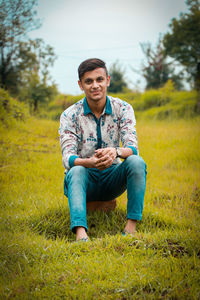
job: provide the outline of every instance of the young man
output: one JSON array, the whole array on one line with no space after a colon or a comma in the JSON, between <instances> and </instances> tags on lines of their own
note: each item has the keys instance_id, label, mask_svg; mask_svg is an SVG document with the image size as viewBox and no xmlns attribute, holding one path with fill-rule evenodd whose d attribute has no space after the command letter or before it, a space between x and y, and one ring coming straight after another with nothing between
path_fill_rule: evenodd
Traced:
<instances>
[{"instance_id":1,"label":"young man","mask_svg":"<svg viewBox=\"0 0 200 300\"><path fill-rule=\"evenodd\" d=\"M138 155L137 137L135 127L136 122L133 109L129 104L117 98L107 96L107 88L111 82L104 62L99 59L88 59L80 64L78 71L79 75L79 79L78 83L81 89L85 94L85 98L66 109L61 115L59 132L63 158L63 164L66 169L66 173L64 181L64 193L68 197L71 220L71 229L76 235L76 240L88 241L87 226L86 201L110 201L122 194L127 188L127 222L124 231L134 235L137 220L141 220L142 215L146 181L146 165L142 158ZM120 140L123 144L120 148ZM125 159L122 163L120 158Z\"/></svg>"}]
</instances>

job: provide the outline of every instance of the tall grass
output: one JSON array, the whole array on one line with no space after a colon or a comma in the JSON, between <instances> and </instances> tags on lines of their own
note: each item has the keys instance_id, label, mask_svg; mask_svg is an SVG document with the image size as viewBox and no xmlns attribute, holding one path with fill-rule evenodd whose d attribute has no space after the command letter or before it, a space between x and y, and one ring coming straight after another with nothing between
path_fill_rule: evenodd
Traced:
<instances>
[{"instance_id":1,"label":"tall grass","mask_svg":"<svg viewBox=\"0 0 200 300\"><path fill-rule=\"evenodd\" d=\"M74 237L70 230L70 218L67 200L63 194L63 183L64 173L58 137L58 122L54 121L29 118L26 123L22 122L11 128L0 127L1 144L0 159L0 184L1 190L0 235L0 294L2 299L200 299L200 237L199 233L200 217L200 147L199 118L192 120L157 121L139 120L137 126L140 154L146 161L148 168L146 195L142 222L138 223L137 232L134 238L120 236L126 222L126 193L119 197L115 211L108 213L98 212L88 213L89 235L92 241L83 244L74 242Z\"/></svg>"},{"instance_id":2,"label":"tall grass","mask_svg":"<svg viewBox=\"0 0 200 300\"><path fill-rule=\"evenodd\" d=\"M52 102L50 102L48 106L40 110L39 117L42 118L50 119L55 120L59 120L60 118L61 113L70 106L72 105L83 98L84 96L83 94L75 96L71 95L62 94L58 94Z\"/></svg>"},{"instance_id":3,"label":"tall grass","mask_svg":"<svg viewBox=\"0 0 200 300\"><path fill-rule=\"evenodd\" d=\"M8 92L2 89L0 89L0 122L1 126L8 127L17 126L18 124L17 120L18 121L25 121L26 119L29 115L27 105L26 107L24 103L20 103L17 99L15 99L9 96Z\"/></svg>"},{"instance_id":4,"label":"tall grass","mask_svg":"<svg viewBox=\"0 0 200 300\"><path fill-rule=\"evenodd\" d=\"M148 90L141 94L132 93L124 94L116 94L112 96L118 97L125 100L130 103L133 107L135 111L137 117L141 119L157 120L161 120L165 119L170 120L186 118L189 119L193 117L199 116L200 112L200 107L198 95L196 91L175 91L173 84L170 80L162 88L155 90Z\"/></svg>"},{"instance_id":5,"label":"tall grass","mask_svg":"<svg viewBox=\"0 0 200 300\"><path fill-rule=\"evenodd\" d=\"M176 91L173 85L172 81L169 80L162 88L155 90L148 90L143 93L135 92L130 92L114 94L111 94L111 96L117 97L126 101L132 105L136 114L137 118L144 119L153 120L169 120L186 118L189 119L200 115L200 105L197 92L195 91ZM76 96L60 94L48 105L40 109L39 117L49 119L55 120L59 120L61 112L68 107L84 97L84 94Z\"/></svg>"}]
</instances>

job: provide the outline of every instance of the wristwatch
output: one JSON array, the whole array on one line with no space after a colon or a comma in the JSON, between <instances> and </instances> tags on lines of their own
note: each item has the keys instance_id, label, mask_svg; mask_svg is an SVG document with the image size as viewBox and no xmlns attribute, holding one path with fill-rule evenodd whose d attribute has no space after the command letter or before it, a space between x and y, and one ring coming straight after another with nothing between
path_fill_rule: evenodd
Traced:
<instances>
[{"instance_id":1,"label":"wristwatch","mask_svg":"<svg viewBox=\"0 0 200 300\"><path fill-rule=\"evenodd\" d=\"M116 150L117 155L115 156L121 158L122 156L122 149L119 147L117 147Z\"/></svg>"}]
</instances>

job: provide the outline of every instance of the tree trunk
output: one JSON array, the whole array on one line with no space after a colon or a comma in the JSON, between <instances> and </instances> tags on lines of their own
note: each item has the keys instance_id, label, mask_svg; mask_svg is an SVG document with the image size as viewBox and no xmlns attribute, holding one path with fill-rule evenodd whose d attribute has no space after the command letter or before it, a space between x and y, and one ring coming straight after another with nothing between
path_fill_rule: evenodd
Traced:
<instances>
[{"instance_id":1,"label":"tree trunk","mask_svg":"<svg viewBox=\"0 0 200 300\"><path fill-rule=\"evenodd\" d=\"M200 62L198 62L197 65L196 73L195 80L195 88L199 93L200 89Z\"/></svg>"},{"instance_id":2,"label":"tree trunk","mask_svg":"<svg viewBox=\"0 0 200 300\"><path fill-rule=\"evenodd\" d=\"M197 113L200 114L200 62L198 62L197 65L197 70L195 78L195 90L197 90L197 98L198 96L197 103Z\"/></svg>"},{"instance_id":3,"label":"tree trunk","mask_svg":"<svg viewBox=\"0 0 200 300\"><path fill-rule=\"evenodd\" d=\"M34 113L36 113L38 109L38 100L36 99L34 99L33 105L33 109Z\"/></svg>"}]
</instances>

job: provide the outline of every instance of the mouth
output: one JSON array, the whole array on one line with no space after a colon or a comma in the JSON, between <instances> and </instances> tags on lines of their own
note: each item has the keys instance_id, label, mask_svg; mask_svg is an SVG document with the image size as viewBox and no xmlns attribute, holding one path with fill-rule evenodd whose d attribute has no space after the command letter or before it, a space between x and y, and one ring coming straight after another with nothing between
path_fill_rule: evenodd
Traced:
<instances>
[{"instance_id":1,"label":"mouth","mask_svg":"<svg viewBox=\"0 0 200 300\"><path fill-rule=\"evenodd\" d=\"M93 95L97 95L100 94L100 91L93 91L92 93Z\"/></svg>"}]
</instances>

